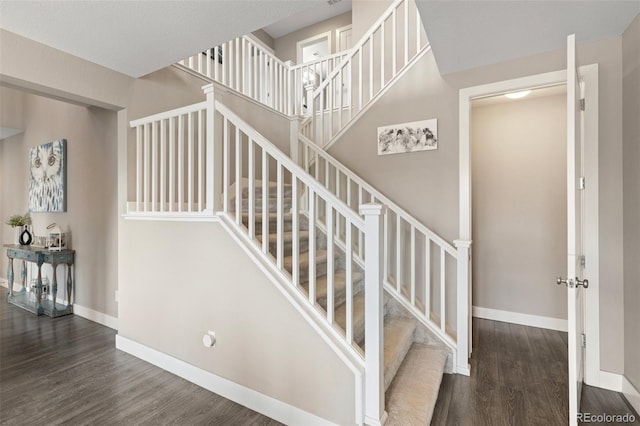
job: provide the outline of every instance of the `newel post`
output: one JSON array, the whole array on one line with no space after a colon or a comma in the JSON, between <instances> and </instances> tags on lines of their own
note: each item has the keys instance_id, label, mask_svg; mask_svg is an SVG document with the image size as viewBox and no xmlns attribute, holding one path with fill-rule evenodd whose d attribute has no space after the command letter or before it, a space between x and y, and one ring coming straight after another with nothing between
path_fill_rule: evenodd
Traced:
<instances>
[{"instance_id":1,"label":"newel post","mask_svg":"<svg viewBox=\"0 0 640 426\"><path fill-rule=\"evenodd\" d=\"M471 260L471 246L472 242L469 240L455 240L454 243L457 249L457 348L456 373L470 375L469 359L471 344Z\"/></svg>"},{"instance_id":2,"label":"newel post","mask_svg":"<svg viewBox=\"0 0 640 426\"><path fill-rule=\"evenodd\" d=\"M206 111L206 211L212 214L222 209L222 174L223 168L222 146L220 134L221 130L221 126L216 126L215 103L215 89L213 83L202 87L206 97L207 108Z\"/></svg>"},{"instance_id":3,"label":"newel post","mask_svg":"<svg viewBox=\"0 0 640 426\"><path fill-rule=\"evenodd\" d=\"M365 351L365 423L369 425L382 425L386 418L384 388L384 365L383 304L383 217L386 207L380 204L362 204L360 208L360 214L364 216L365 224Z\"/></svg>"}]
</instances>

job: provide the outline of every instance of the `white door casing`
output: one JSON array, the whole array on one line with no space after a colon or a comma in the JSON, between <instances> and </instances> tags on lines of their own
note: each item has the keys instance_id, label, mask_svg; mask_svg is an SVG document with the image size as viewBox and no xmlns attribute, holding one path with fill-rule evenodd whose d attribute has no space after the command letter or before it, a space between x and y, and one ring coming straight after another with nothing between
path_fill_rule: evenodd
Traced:
<instances>
[{"instance_id":1,"label":"white door casing","mask_svg":"<svg viewBox=\"0 0 640 426\"><path fill-rule=\"evenodd\" d=\"M599 279L598 182L598 64L592 64L579 67L580 73L584 78L587 102L584 120L584 159L586 183L583 224L584 230L584 253L586 257L585 273L589 278L589 290L586 294L585 308L586 314L585 328L588 339L585 362L585 382L590 385L601 386L599 335ZM471 100L528 89L547 87L567 83L567 70L551 72L460 89L459 97L459 240L472 241L471 166L471 143L470 134ZM470 304L472 300L471 287L467 296ZM473 312L470 305L469 312Z\"/></svg>"}]
</instances>

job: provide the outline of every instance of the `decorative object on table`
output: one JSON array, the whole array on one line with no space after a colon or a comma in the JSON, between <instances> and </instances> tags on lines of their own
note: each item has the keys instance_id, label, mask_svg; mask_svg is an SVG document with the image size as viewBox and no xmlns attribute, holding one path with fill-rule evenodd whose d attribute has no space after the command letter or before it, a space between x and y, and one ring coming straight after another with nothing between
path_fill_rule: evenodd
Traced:
<instances>
[{"instance_id":1,"label":"decorative object on table","mask_svg":"<svg viewBox=\"0 0 640 426\"><path fill-rule=\"evenodd\" d=\"M14 230L14 244L16 245L20 244L20 237L23 232L24 225L25 226L31 225L31 218L28 212L24 215L14 215L10 216L6 223L7 225L11 226Z\"/></svg>"},{"instance_id":2,"label":"decorative object on table","mask_svg":"<svg viewBox=\"0 0 640 426\"><path fill-rule=\"evenodd\" d=\"M48 236L39 236L34 234L33 238L32 247L41 248L47 248L48 238Z\"/></svg>"},{"instance_id":3,"label":"decorative object on table","mask_svg":"<svg viewBox=\"0 0 640 426\"><path fill-rule=\"evenodd\" d=\"M19 244L23 246L30 246L33 240L33 236L29 230L29 225L24 225L21 232L19 240Z\"/></svg>"},{"instance_id":4,"label":"decorative object on table","mask_svg":"<svg viewBox=\"0 0 640 426\"><path fill-rule=\"evenodd\" d=\"M393 125L378 127L378 155L382 155L400 153L420 151L437 149L437 119L432 119Z\"/></svg>"},{"instance_id":5,"label":"decorative object on table","mask_svg":"<svg viewBox=\"0 0 640 426\"><path fill-rule=\"evenodd\" d=\"M30 171L29 194L29 211L34 212L66 212L66 140L62 139L31 148L29 157Z\"/></svg>"},{"instance_id":6,"label":"decorative object on table","mask_svg":"<svg viewBox=\"0 0 640 426\"><path fill-rule=\"evenodd\" d=\"M67 248L67 233L63 232L59 226L55 222L46 227L49 231L49 235L47 245L50 251L60 251Z\"/></svg>"}]
</instances>

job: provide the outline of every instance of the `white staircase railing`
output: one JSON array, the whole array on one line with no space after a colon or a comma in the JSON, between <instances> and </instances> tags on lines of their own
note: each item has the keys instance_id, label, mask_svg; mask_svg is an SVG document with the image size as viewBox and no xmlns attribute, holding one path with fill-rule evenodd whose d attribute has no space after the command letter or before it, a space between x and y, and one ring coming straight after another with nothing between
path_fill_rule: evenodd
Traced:
<instances>
[{"instance_id":1,"label":"white staircase railing","mask_svg":"<svg viewBox=\"0 0 640 426\"><path fill-rule=\"evenodd\" d=\"M306 87L314 89L320 85L329 74L336 68L343 58L347 56L347 52L339 52L307 63L295 65L289 61L283 62L260 43L247 36L242 36L182 60L178 64L189 70L232 89L285 115L302 115L307 111L306 102L307 102Z\"/></svg>"},{"instance_id":2,"label":"white staircase railing","mask_svg":"<svg viewBox=\"0 0 640 426\"><path fill-rule=\"evenodd\" d=\"M197 215L207 212L212 213L212 206L207 204L207 194L210 190L207 179L207 173L212 173L206 166L211 160L212 151L206 145L206 101L132 121L130 125L136 132L135 181L135 202L127 204L127 213L131 215L140 214L150 215L159 214L186 214Z\"/></svg>"},{"instance_id":3,"label":"white staircase railing","mask_svg":"<svg viewBox=\"0 0 640 426\"><path fill-rule=\"evenodd\" d=\"M307 114L307 90L313 90L319 86L324 80L341 63L344 58L348 56L349 51L343 51L317 59L318 60L290 66L291 76L291 81L293 85L294 97L295 101L293 104L294 109L291 114L298 116Z\"/></svg>"},{"instance_id":4,"label":"white staircase railing","mask_svg":"<svg viewBox=\"0 0 640 426\"><path fill-rule=\"evenodd\" d=\"M468 284L468 274L458 269L459 263L468 268L468 253L461 253L469 247L456 248L429 229L404 210L303 135L300 135L297 150L300 162L308 173L312 175L328 190L355 212L359 212L362 204L377 203L387 206L383 224L383 253L382 260L384 289L449 346L456 354L461 371L467 368L468 356L467 349L468 321L458 321L459 317L464 318L468 317L468 308L457 305L455 288L465 289ZM449 324L457 324L453 329ZM339 221L336 226L340 229Z\"/></svg>"},{"instance_id":5,"label":"white staircase railing","mask_svg":"<svg viewBox=\"0 0 640 426\"><path fill-rule=\"evenodd\" d=\"M307 102L311 119L308 123L311 129L303 129L303 133L317 144L325 147L338 137L377 97L423 53L429 48L417 8L413 0L395 0L392 4L350 51L349 55L332 72L313 93L311 102Z\"/></svg>"},{"instance_id":6,"label":"white staircase railing","mask_svg":"<svg viewBox=\"0 0 640 426\"><path fill-rule=\"evenodd\" d=\"M179 64L209 79L224 85L246 96L272 108L286 115L292 115L294 110L294 86L291 79L290 65L282 61L258 42L247 36L242 36L182 60Z\"/></svg>"},{"instance_id":7,"label":"white staircase railing","mask_svg":"<svg viewBox=\"0 0 640 426\"><path fill-rule=\"evenodd\" d=\"M395 0L351 50L307 64L293 66L280 60L258 43L247 37L241 37L181 62L187 67L288 115L308 115L299 125L300 138L291 140L291 154L294 160L321 182L336 198L341 200L356 214L364 203L379 202L388 206L383 224L384 246L384 288L453 349L456 356L456 372L468 373L469 340L470 241L456 241L455 248L330 156L325 151L414 63L430 49L414 0ZM354 234L354 261L362 267L363 234ZM338 234L344 233L344 219L334 219ZM344 251L346 242L336 237L336 242Z\"/></svg>"}]
</instances>

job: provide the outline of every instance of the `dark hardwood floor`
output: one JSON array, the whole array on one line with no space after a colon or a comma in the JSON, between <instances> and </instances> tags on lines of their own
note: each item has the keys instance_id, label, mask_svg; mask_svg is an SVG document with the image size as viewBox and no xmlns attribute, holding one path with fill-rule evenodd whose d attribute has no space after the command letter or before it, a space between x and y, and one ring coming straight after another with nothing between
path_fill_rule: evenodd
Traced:
<instances>
[{"instance_id":1,"label":"dark hardwood floor","mask_svg":"<svg viewBox=\"0 0 640 426\"><path fill-rule=\"evenodd\" d=\"M88 425L275 425L279 423L199 387L134 357L115 349L113 330L76 316L57 318L37 317L2 300L0 304L0 425L47 424ZM471 377L445 374L432 420L432 425L567 425L567 408L566 333L491 321L474 319L474 348ZM624 414L632 411L619 393L584 386L582 411L594 414Z\"/></svg>"},{"instance_id":2,"label":"dark hardwood floor","mask_svg":"<svg viewBox=\"0 0 640 426\"><path fill-rule=\"evenodd\" d=\"M547 425L568 425L567 333L474 318L473 350L471 376L444 375L431 425ZM591 387L584 385L581 412L595 414L634 414L636 422L626 424L640 425L637 415L619 393ZM593 424L612 424L608 423L588 423Z\"/></svg>"},{"instance_id":3,"label":"dark hardwood floor","mask_svg":"<svg viewBox=\"0 0 640 426\"><path fill-rule=\"evenodd\" d=\"M3 290L0 305L0 424L5 425L169 425L258 425L271 426L279 423L125 353L115 349L115 331L79 317L69 316L58 318L39 317L7 303Z\"/></svg>"}]
</instances>

